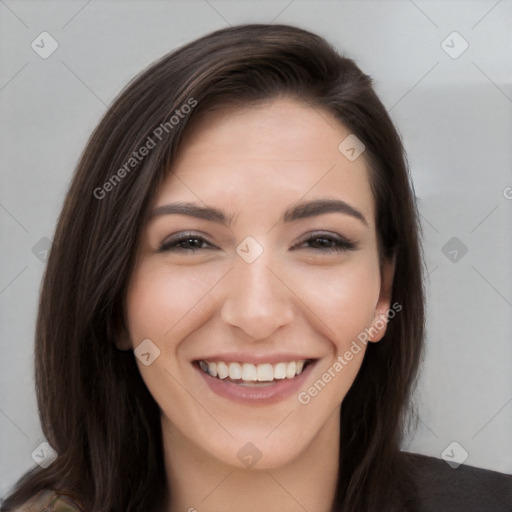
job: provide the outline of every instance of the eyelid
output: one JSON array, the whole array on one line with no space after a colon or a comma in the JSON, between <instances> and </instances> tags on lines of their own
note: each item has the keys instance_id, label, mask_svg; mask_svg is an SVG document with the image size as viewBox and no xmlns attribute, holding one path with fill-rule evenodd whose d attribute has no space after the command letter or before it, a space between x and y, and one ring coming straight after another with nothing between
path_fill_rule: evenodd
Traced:
<instances>
[{"instance_id":1,"label":"eyelid","mask_svg":"<svg viewBox=\"0 0 512 512\"><path fill-rule=\"evenodd\" d=\"M357 249L357 244L340 234L326 231L313 231L302 237L302 240L295 244L290 250L295 250L304 248L318 253L337 252L349 251ZM157 251L161 253L174 250L186 252L194 252L206 249L220 249L209 241L207 236L201 232L195 231L183 231L171 234L164 239ZM336 243L333 247L323 247L319 248L311 247L301 247L306 243L316 239L323 239ZM189 249L177 247L181 243L191 239L199 240L204 244L206 244L210 247L189 248Z\"/></svg>"},{"instance_id":2,"label":"eyelid","mask_svg":"<svg viewBox=\"0 0 512 512\"><path fill-rule=\"evenodd\" d=\"M301 245L312 240L322 238L334 241L338 245L334 247L326 248L310 248L311 250L321 252L337 251L339 252L353 250L357 249L357 244L348 238L337 233L326 231L313 231L315 232L308 233L302 240L292 247L292 250L299 249Z\"/></svg>"},{"instance_id":3,"label":"eyelid","mask_svg":"<svg viewBox=\"0 0 512 512\"><path fill-rule=\"evenodd\" d=\"M207 244L213 248L218 248L212 243L208 240L205 234L197 231L180 231L182 232L177 232L170 235L165 238L156 252L164 252L169 251L174 248L178 244L189 239L197 239ZM198 249L189 249L187 251L192 251L204 249L203 247ZM181 249L185 252L187 249Z\"/></svg>"}]
</instances>

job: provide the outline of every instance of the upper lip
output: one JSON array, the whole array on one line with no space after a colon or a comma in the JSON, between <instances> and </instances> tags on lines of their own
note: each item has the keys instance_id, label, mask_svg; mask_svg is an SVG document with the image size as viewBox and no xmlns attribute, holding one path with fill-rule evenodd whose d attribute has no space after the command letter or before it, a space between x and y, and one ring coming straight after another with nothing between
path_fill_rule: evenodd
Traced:
<instances>
[{"instance_id":1,"label":"upper lip","mask_svg":"<svg viewBox=\"0 0 512 512\"><path fill-rule=\"evenodd\" d=\"M251 363L256 365L265 363L276 364L282 362L288 362L306 360L311 360L318 359L303 354L291 353L278 353L264 354L246 353L236 352L238 353L230 352L232 353L218 354L201 357L193 360L197 361L215 362L222 361L227 363L236 362Z\"/></svg>"}]
</instances>

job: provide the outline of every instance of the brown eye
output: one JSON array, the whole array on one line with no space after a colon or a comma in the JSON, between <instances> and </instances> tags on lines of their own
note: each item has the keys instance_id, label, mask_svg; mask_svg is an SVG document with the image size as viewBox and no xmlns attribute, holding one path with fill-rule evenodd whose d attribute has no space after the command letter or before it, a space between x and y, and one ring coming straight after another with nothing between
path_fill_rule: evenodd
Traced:
<instances>
[{"instance_id":1,"label":"brown eye","mask_svg":"<svg viewBox=\"0 0 512 512\"><path fill-rule=\"evenodd\" d=\"M185 233L181 233L167 239L159 248L157 252L171 252L169 251L179 252L177 251L192 253L202 249L215 248L210 244L201 236L195 234Z\"/></svg>"},{"instance_id":2,"label":"brown eye","mask_svg":"<svg viewBox=\"0 0 512 512\"><path fill-rule=\"evenodd\" d=\"M295 248L302 248L311 249L317 252L341 252L356 249L356 245L342 237L331 234L322 233L318 234L315 234L300 244Z\"/></svg>"}]
</instances>

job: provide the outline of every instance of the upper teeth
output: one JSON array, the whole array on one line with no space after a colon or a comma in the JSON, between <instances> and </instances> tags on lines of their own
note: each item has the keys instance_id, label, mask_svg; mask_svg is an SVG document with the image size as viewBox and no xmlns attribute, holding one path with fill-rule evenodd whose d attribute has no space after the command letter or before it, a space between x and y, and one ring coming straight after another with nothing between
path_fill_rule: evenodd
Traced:
<instances>
[{"instance_id":1,"label":"upper teeth","mask_svg":"<svg viewBox=\"0 0 512 512\"><path fill-rule=\"evenodd\" d=\"M286 362L282 362L275 364L265 363L256 365L249 363L236 363L238 362L227 363L222 361L212 362L208 362L203 360L198 363L202 370L212 376L222 379L228 378L235 380L269 382L275 379L279 379L292 378L301 373L304 366L305 360Z\"/></svg>"}]
</instances>

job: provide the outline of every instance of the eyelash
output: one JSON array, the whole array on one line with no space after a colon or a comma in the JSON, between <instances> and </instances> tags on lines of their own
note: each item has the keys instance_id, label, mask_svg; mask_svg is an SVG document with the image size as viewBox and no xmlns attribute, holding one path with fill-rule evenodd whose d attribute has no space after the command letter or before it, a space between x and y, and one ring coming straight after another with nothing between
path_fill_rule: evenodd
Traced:
<instances>
[{"instance_id":1,"label":"eyelash","mask_svg":"<svg viewBox=\"0 0 512 512\"><path fill-rule=\"evenodd\" d=\"M183 251L189 254L194 254L200 250L213 248L216 249L217 247L211 245L203 236L192 233L181 233L163 243L158 250L159 253L168 252L174 252ZM327 247L320 248L306 247L318 253L330 253L356 250L356 244L342 237L324 233L313 233L310 237L292 248L294 250L298 249L302 244L314 241L325 240L334 245ZM181 247L178 245L191 240L198 240L211 246L212 247L201 247L189 248Z\"/></svg>"}]
</instances>

